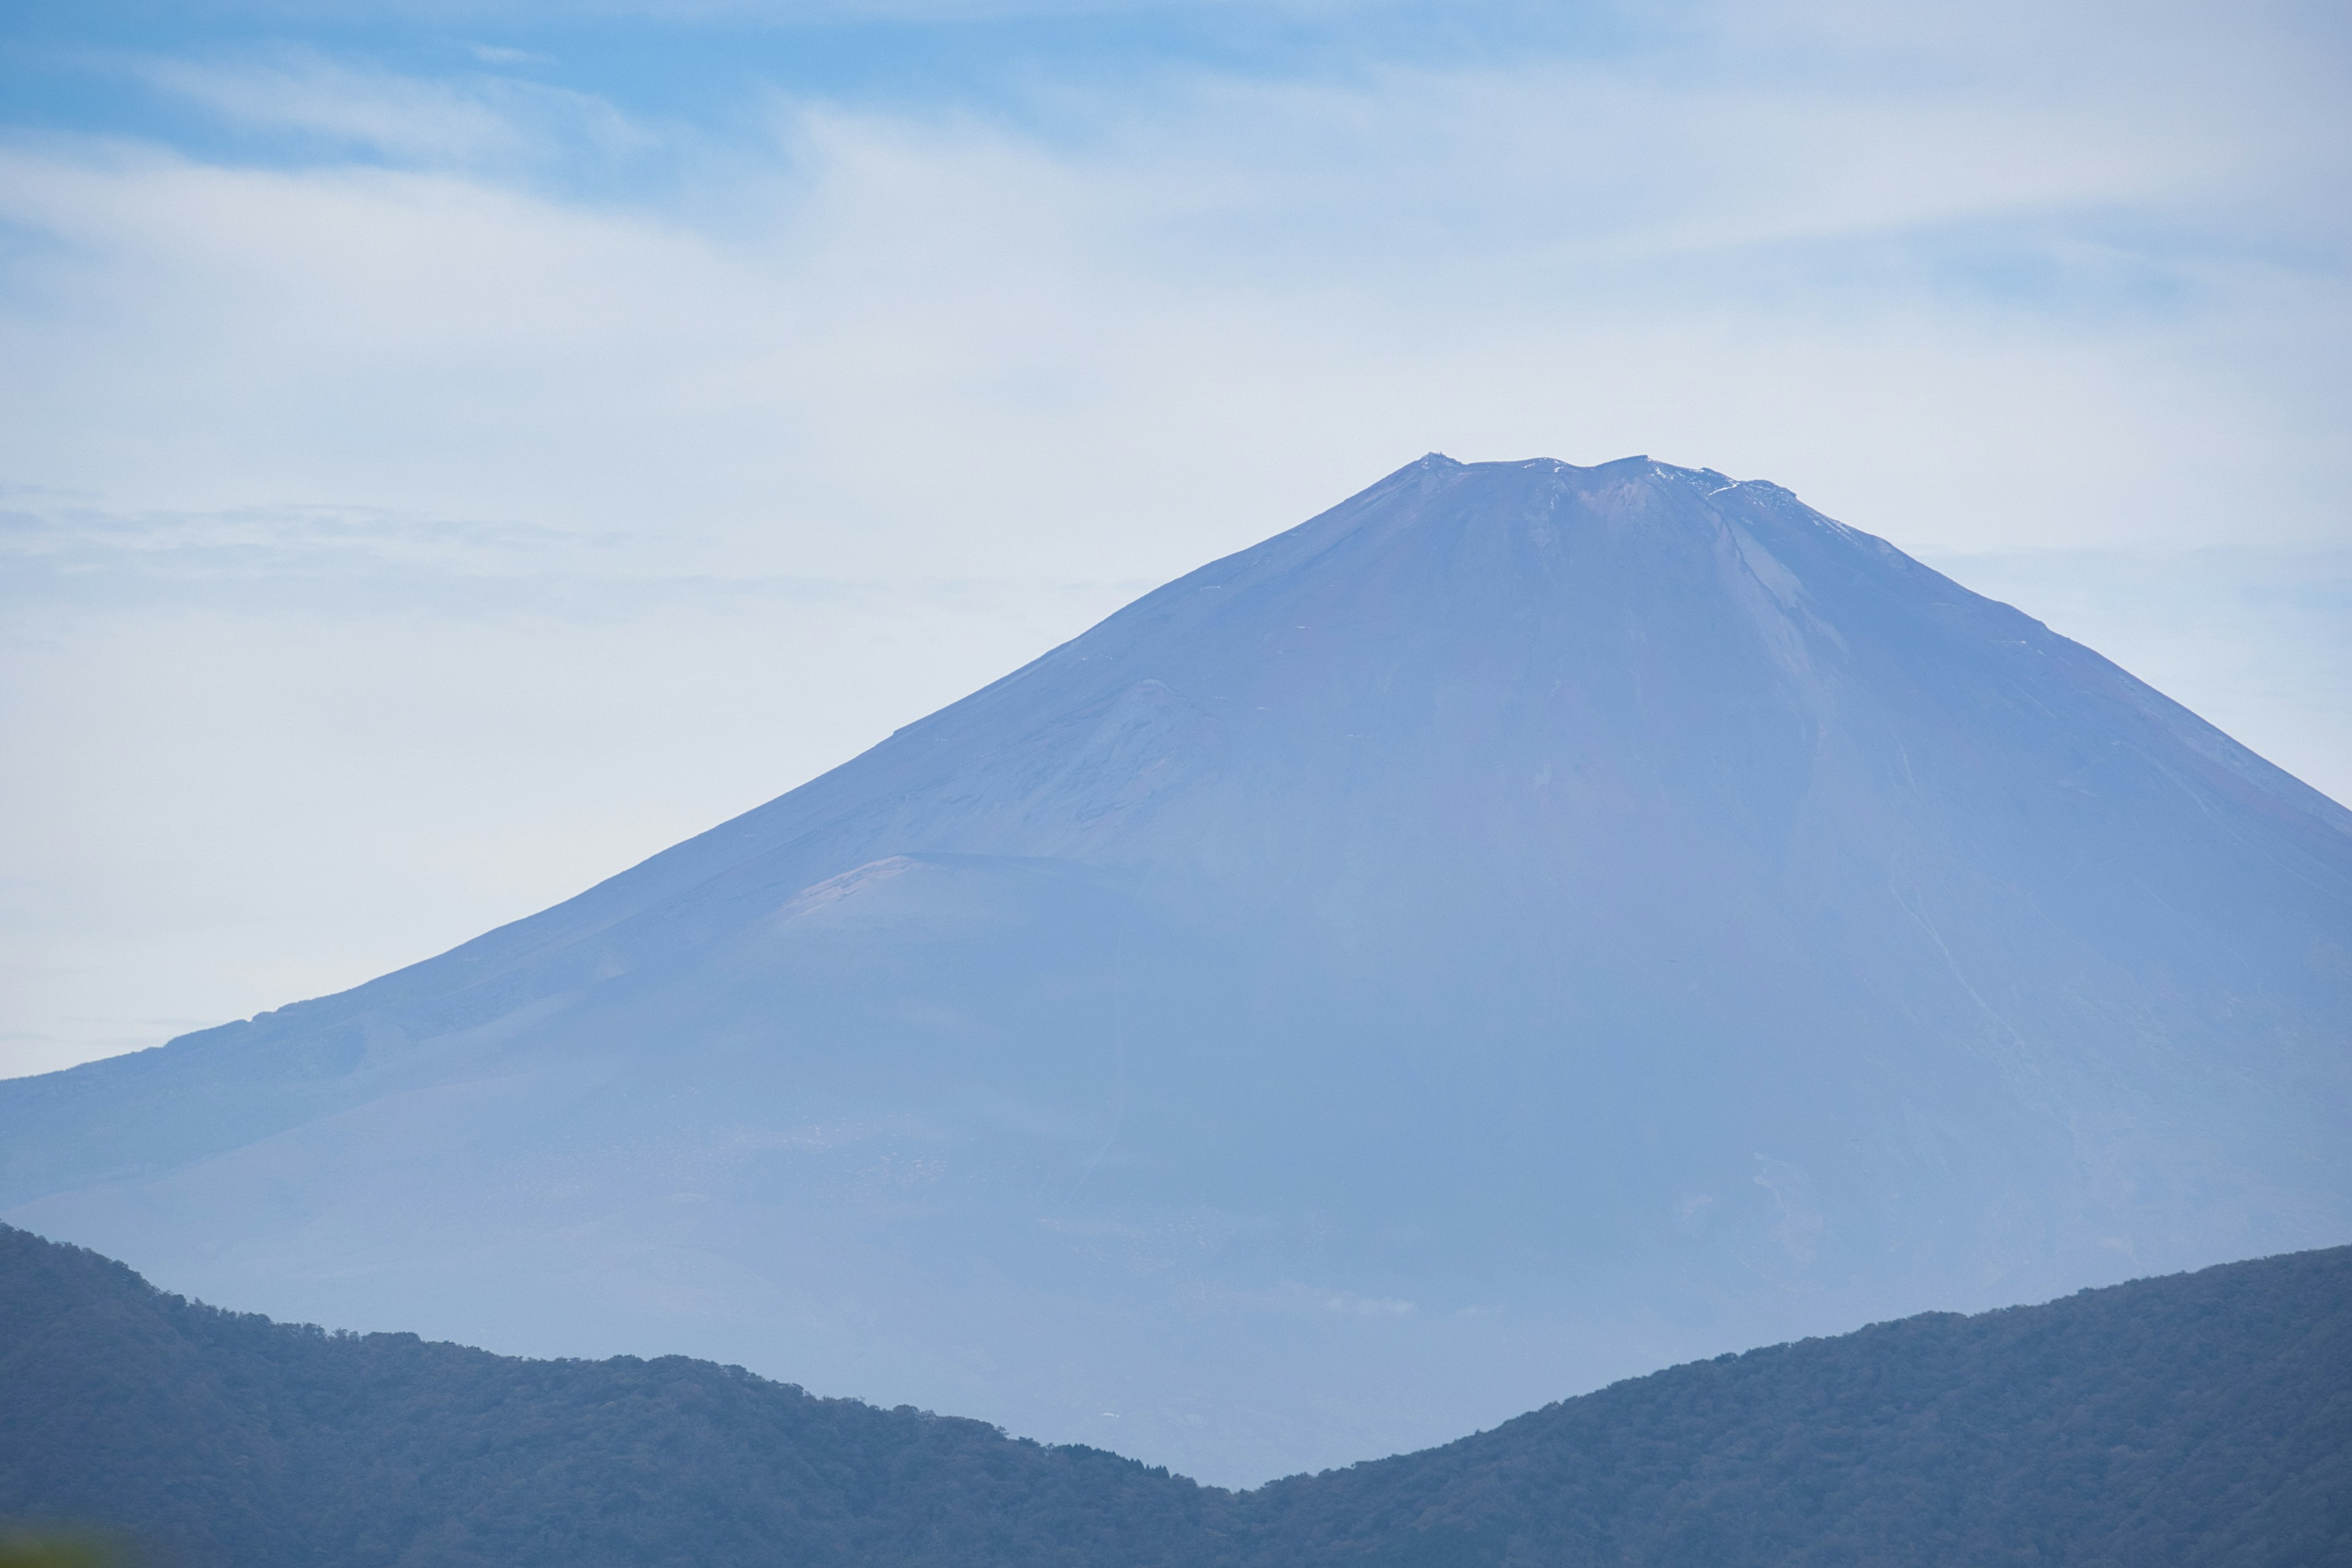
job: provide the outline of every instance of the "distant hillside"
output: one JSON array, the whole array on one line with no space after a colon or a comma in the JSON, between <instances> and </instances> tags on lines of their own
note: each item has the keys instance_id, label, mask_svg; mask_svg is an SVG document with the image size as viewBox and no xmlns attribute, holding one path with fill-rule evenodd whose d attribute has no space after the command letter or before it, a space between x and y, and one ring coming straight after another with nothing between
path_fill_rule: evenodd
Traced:
<instances>
[{"instance_id":1,"label":"distant hillside","mask_svg":"<svg viewBox=\"0 0 2352 1568\"><path fill-rule=\"evenodd\" d=\"M2320 1564L2352 1562L2352 1247L2238 1264L1971 1318L1934 1315L1668 1371L1551 1406L1445 1447L1234 1494L1087 1447L1042 1447L973 1422L811 1394L689 1359L528 1362L396 1334L340 1335L218 1310L156 1291L119 1263L0 1226L0 1523L99 1523L144 1541L154 1563L196 1568L458 1568L996 1563L1244 1568L1305 1563L1425 1568L1556 1564Z\"/></svg>"},{"instance_id":2,"label":"distant hillside","mask_svg":"<svg viewBox=\"0 0 2352 1568\"><path fill-rule=\"evenodd\" d=\"M2221 1267L1971 1317L1938 1313L1674 1369L1555 1405L1443 1448L1265 1487L1254 1497L1254 1563L1734 1565L2221 1565L2352 1563L2352 1247Z\"/></svg>"}]
</instances>

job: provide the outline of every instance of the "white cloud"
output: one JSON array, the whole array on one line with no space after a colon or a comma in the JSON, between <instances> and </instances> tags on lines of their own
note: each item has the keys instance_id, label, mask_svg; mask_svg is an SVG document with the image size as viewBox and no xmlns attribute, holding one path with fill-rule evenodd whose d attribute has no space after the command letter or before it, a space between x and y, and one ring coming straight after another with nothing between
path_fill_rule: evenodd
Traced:
<instances>
[{"instance_id":1,"label":"white cloud","mask_svg":"<svg viewBox=\"0 0 2352 1568\"><path fill-rule=\"evenodd\" d=\"M349 70L313 58L267 63L215 64L165 59L146 62L142 72L152 84L184 97L242 126L298 132L365 147L391 156L435 161L474 161L487 156L513 157L527 144L517 122L459 89L446 85Z\"/></svg>"},{"instance_id":2,"label":"white cloud","mask_svg":"<svg viewBox=\"0 0 2352 1568\"><path fill-rule=\"evenodd\" d=\"M531 51L514 47L477 42L467 45L467 51L478 61L489 66L546 65L553 63L551 57Z\"/></svg>"},{"instance_id":3,"label":"white cloud","mask_svg":"<svg viewBox=\"0 0 2352 1568\"><path fill-rule=\"evenodd\" d=\"M1091 552L1090 574L1163 568L1244 537L1214 515L1268 525L1428 445L1596 458L1633 447L1782 478L1870 527L1956 544L2198 531L2221 496L2257 499L2274 534L2329 526L2314 504L2339 475L2346 279L2328 268L2178 244L2257 166L2293 163L2154 101L2062 96L2022 105L1968 83L1906 93L1801 80L1784 88L1538 65L1502 73L1377 73L1350 86L1180 81L1127 105L1069 108L1079 132L1051 142L990 125L789 106L773 152L712 166L689 209L587 205L478 170L232 169L135 151L18 149L0 172L9 217L62 247L16 269L9 342L32 374L8 472L179 507L324 500L754 538L855 562L956 510L949 549ZM278 101L289 121L331 100L380 131L379 146L496 149L549 134L527 107L466 99L432 132L451 88L335 81ZM1138 496L1118 476L1179 453L1213 454L1224 470ZM1169 548L1126 563L1118 522Z\"/></svg>"},{"instance_id":4,"label":"white cloud","mask_svg":"<svg viewBox=\"0 0 2352 1568\"><path fill-rule=\"evenodd\" d=\"M548 158L568 141L583 139L614 155L645 147L649 137L605 103L591 96L489 73L454 80L430 80L350 68L305 49L275 49L258 58L228 60L159 58L139 59L133 68L150 85L196 104L238 127L314 138L341 149L361 149L395 161L425 164L509 165ZM487 65L526 64L535 58L523 51L472 45L467 51Z\"/></svg>"}]
</instances>

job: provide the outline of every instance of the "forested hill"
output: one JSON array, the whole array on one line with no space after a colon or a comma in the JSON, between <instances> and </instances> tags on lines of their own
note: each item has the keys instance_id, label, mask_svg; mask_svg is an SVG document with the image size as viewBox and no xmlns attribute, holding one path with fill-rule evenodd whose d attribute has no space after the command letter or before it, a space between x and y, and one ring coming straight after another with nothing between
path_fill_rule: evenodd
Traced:
<instances>
[{"instance_id":1,"label":"forested hill","mask_svg":"<svg viewBox=\"0 0 2352 1568\"><path fill-rule=\"evenodd\" d=\"M1675 1369L1558 1404L1446 1447L1229 1494L1088 1448L1038 1447L979 1423L812 1395L688 1359L528 1362L401 1335L341 1335L217 1310L156 1291L119 1263L0 1226L0 1521L100 1523L129 1533L157 1564L431 1568L1001 1563L1236 1568L1319 1563L1387 1568L1545 1564L2318 1564L2352 1562L2352 1247L2134 1283L1977 1318L1934 1315Z\"/></svg>"}]
</instances>

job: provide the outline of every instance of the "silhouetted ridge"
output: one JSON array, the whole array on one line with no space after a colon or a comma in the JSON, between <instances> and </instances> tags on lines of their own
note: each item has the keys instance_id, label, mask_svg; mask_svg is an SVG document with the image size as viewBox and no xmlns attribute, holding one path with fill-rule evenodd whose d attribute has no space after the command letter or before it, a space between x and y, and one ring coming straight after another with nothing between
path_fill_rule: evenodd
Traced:
<instances>
[{"instance_id":1,"label":"silhouetted ridge","mask_svg":"<svg viewBox=\"0 0 2352 1568\"><path fill-rule=\"evenodd\" d=\"M1090 1448L1041 1448L980 1423L832 1399L684 1358L524 1363L402 1334L331 1335L163 1297L119 1264L0 1227L0 1521L76 1521L132 1531L163 1568L640 1568L652 1564L978 1568L987 1563L1157 1568L1498 1568L1517 1563L1651 1568L2142 1563L2300 1568L2352 1559L2352 1247L2241 1264L1974 1318L1937 1314L1664 1372L1543 1409L1443 1448L1228 1494Z\"/></svg>"}]
</instances>

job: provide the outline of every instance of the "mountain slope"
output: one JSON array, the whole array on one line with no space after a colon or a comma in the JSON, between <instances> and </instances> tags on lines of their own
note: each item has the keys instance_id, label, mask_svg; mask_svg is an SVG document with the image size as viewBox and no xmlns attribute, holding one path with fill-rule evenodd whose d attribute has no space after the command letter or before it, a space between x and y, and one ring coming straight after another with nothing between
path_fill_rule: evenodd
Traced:
<instances>
[{"instance_id":1,"label":"mountain slope","mask_svg":"<svg viewBox=\"0 0 2352 1568\"><path fill-rule=\"evenodd\" d=\"M731 1370L684 1360L524 1363L402 1335L331 1336L165 1298L96 1255L0 1229L0 1405L39 1417L0 1424L0 1520L44 1518L131 1530L165 1565L410 1564L416 1568L666 1563L940 1565L1066 1563L1232 1568L1310 1563L1483 1566L1519 1562L1674 1565L2123 1563L2307 1566L2352 1557L2352 1247L2235 1265L1968 1319L1940 1314L1673 1370L1542 1409L1444 1448L1228 1494L1090 1449L1040 1448L978 1423L821 1399Z\"/></svg>"},{"instance_id":2,"label":"mountain slope","mask_svg":"<svg viewBox=\"0 0 2352 1568\"><path fill-rule=\"evenodd\" d=\"M511 1350L600 1353L649 1342L1137 1453L1231 1482L1437 1440L1542 1397L1691 1356L1948 1303L1973 1307L2352 1235L2352 816L2084 648L1760 485L1647 461L1462 465L1428 458L1299 528L1183 579L820 779L530 919L353 991L73 1071L0 1085L0 1204L12 1220L109 1249L180 1288L320 1320L410 1327Z\"/></svg>"},{"instance_id":3,"label":"mountain slope","mask_svg":"<svg viewBox=\"0 0 2352 1568\"><path fill-rule=\"evenodd\" d=\"M1427 1559L1458 1544L1465 1561L1685 1564L2321 1563L2352 1562L2352 1248L2219 1267L1969 1318L1937 1313L1675 1369L1555 1405L1443 1448L1275 1484L1252 1498L1253 1552L1268 1564Z\"/></svg>"}]
</instances>

